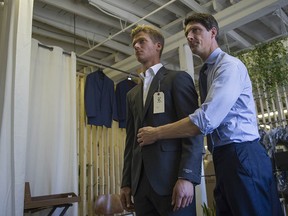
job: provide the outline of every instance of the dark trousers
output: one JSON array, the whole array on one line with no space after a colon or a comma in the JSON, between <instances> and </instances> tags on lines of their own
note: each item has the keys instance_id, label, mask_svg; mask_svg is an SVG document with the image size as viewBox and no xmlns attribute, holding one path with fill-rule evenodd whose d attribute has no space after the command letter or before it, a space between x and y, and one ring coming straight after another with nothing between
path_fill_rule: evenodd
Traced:
<instances>
[{"instance_id":1,"label":"dark trousers","mask_svg":"<svg viewBox=\"0 0 288 216\"><path fill-rule=\"evenodd\" d=\"M134 202L136 214L138 216L196 216L196 204L195 199L196 201L195 187L194 190L194 198L192 204L186 207L179 210L173 212L173 206L171 205L172 199L172 190L171 195L163 196L156 194L150 184L144 171L142 171L141 179L138 188L134 197Z\"/></svg>"},{"instance_id":2,"label":"dark trousers","mask_svg":"<svg viewBox=\"0 0 288 216\"><path fill-rule=\"evenodd\" d=\"M273 173L271 161L262 145L257 140L255 141L240 143L234 143L219 147L214 149L213 156L216 178L216 186L214 192L214 196L216 204L216 212L217 216L282 216L283 213L278 196L275 180Z\"/></svg>"}]
</instances>

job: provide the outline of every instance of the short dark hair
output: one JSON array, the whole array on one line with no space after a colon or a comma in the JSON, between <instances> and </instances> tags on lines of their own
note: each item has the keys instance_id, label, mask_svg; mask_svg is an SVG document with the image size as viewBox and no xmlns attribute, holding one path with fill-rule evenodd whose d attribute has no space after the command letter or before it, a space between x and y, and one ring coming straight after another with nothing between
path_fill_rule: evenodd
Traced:
<instances>
[{"instance_id":1,"label":"short dark hair","mask_svg":"<svg viewBox=\"0 0 288 216\"><path fill-rule=\"evenodd\" d=\"M144 25L139 25L132 29L131 34L132 40L138 33L142 32L147 33L150 37L151 39L154 43L159 42L162 46L162 48L160 52L160 57L161 57L164 46L164 37L160 31L153 27L148 25L146 25L142 24Z\"/></svg>"},{"instance_id":2,"label":"short dark hair","mask_svg":"<svg viewBox=\"0 0 288 216\"><path fill-rule=\"evenodd\" d=\"M217 31L216 40L218 40L219 30L218 22L216 20L212 15L204 13L196 13L194 14L189 16L184 20L184 24L185 28L189 23L199 23L205 27L207 31L209 31L214 27L215 27Z\"/></svg>"}]
</instances>

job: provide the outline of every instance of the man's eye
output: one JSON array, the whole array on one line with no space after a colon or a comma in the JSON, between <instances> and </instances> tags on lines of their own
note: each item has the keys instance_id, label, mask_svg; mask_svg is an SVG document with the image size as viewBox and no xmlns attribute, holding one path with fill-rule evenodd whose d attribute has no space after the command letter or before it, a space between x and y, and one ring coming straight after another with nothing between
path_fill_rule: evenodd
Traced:
<instances>
[{"instance_id":1,"label":"man's eye","mask_svg":"<svg viewBox=\"0 0 288 216\"><path fill-rule=\"evenodd\" d=\"M194 33L194 34L200 31L199 30L198 28L194 28L196 29L191 29L192 33Z\"/></svg>"},{"instance_id":2,"label":"man's eye","mask_svg":"<svg viewBox=\"0 0 288 216\"><path fill-rule=\"evenodd\" d=\"M199 34L200 30L199 28L191 28L190 30L186 32L185 36L187 37L189 33L192 34Z\"/></svg>"}]
</instances>

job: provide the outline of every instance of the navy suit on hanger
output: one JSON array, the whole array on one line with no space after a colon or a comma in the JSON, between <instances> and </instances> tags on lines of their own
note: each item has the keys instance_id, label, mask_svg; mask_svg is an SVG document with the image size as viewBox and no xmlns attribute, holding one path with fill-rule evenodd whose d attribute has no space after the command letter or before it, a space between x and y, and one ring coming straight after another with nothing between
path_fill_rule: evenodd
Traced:
<instances>
[{"instance_id":1,"label":"navy suit on hanger","mask_svg":"<svg viewBox=\"0 0 288 216\"><path fill-rule=\"evenodd\" d=\"M112 124L113 107L114 93L114 82L104 74L102 70L97 71L89 74L86 78L84 98L85 100L85 107L86 113L88 120L88 124L99 126L105 126L110 128Z\"/></svg>"},{"instance_id":2,"label":"navy suit on hanger","mask_svg":"<svg viewBox=\"0 0 288 216\"><path fill-rule=\"evenodd\" d=\"M125 79L117 84L116 86L115 99L114 111L113 115L113 119L119 122L119 128L125 128L126 126L126 98L127 94L132 88L136 86L136 84L135 82L131 80Z\"/></svg>"}]
</instances>

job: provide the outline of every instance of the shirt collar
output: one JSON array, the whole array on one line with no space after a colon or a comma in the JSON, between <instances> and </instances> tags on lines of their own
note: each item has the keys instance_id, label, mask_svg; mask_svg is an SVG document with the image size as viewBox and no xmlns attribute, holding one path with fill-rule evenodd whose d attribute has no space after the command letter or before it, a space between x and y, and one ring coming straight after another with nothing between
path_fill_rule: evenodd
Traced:
<instances>
[{"instance_id":1,"label":"shirt collar","mask_svg":"<svg viewBox=\"0 0 288 216\"><path fill-rule=\"evenodd\" d=\"M213 51L205 62L205 63L210 64L214 64L217 59L217 56L222 52L223 52L219 47L217 48Z\"/></svg>"},{"instance_id":2,"label":"shirt collar","mask_svg":"<svg viewBox=\"0 0 288 216\"><path fill-rule=\"evenodd\" d=\"M145 71L145 74L149 73L153 76L155 76L161 67L163 67L163 64L161 63L157 63L159 64L156 64L149 68ZM139 76L141 79L142 80L146 79L145 78L144 72L141 72L139 75Z\"/></svg>"}]
</instances>

